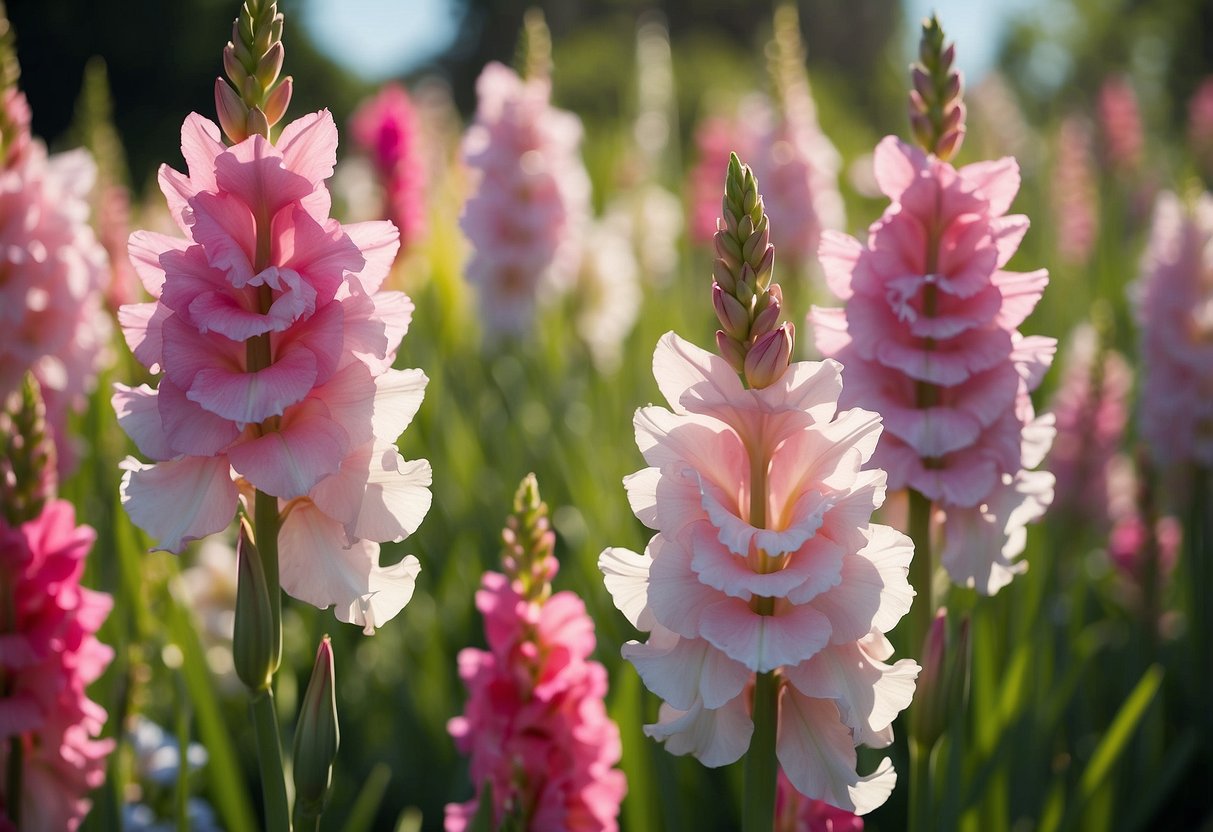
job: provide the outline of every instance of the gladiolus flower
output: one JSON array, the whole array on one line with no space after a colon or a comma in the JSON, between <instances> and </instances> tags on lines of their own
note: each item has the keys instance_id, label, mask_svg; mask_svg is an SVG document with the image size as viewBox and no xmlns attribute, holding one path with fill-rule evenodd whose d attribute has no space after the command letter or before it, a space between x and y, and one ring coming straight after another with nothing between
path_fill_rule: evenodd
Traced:
<instances>
[{"instance_id":1,"label":"gladiolus flower","mask_svg":"<svg viewBox=\"0 0 1213 832\"><path fill-rule=\"evenodd\" d=\"M492 787L492 828L503 828L513 822L519 829L580 831L617 829L617 815L627 787L623 773L614 768L621 756L620 731L607 715L603 701L608 686L605 667L588 659L595 647L594 627L580 598L568 590L551 594L550 583L559 568L553 552L554 538L532 474L522 484L505 534L507 574L485 572L475 604L484 617L489 651L467 648L458 655L459 672L470 694L463 714L447 724L459 750L470 755L470 776L481 797L466 803L446 806L446 832L463 832L475 815L486 784Z\"/></svg>"},{"instance_id":2,"label":"gladiolus flower","mask_svg":"<svg viewBox=\"0 0 1213 832\"><path fill-rule=\"evenodd\" d=\"M1083 120L1071 115L1062 122L1056 142L1056 158L1052 180L1052 205L1055 218L1058 252L1068 264L1083 265L1088 261L1098 233L1097 191L1093 161L1091 133L1089 125Z\"/></svg>"},{"instance_id":3,"label":"gladiolus flower","mask_svg":"<svg viewBox=\"0 0 1213 832\"><path fill-rule=\"evenodd\" d=\"M870 523L870 516L885 496L885 472L861 469L874 450L881 429L878 416L862 409L837 411L842 369L835 361L791 363L767 387L744 389L736 371L724 360L669 333L658 342L653 372L670 407L642 407L635 416L636 440L649 466L624 480L633 512L656 533L643 555L623 549L606 549L598 562L617 607L637 629L650 634L647 643L629 642L623 649L647 686L665 700L657 723L644 729L676 755L690 753L711 767L731 763L747 752L753 728L748 691L756 673L778 671L780 698L776 755L789 780L800 793L862 815L886 801L896 777L887 758L868 776L856 773L856 745L886 747L892 740L891 722L910 703L918 667L911 659L886 664L893 650L884 636L908 610L914 594L906 579L913 544L894 529Z\"/></svg>"},{"instance_id":4,"label":"gladiolus flower","mask_svg":"<svg viewBox=\"0 0 1213 832\"><path fill-rule=\"evenodd\" d=\"M955 581L992 595L1027 565L1011 562L1023 549L1025 523L1040 516L1052 500L1052 476L1032 470L1047 452L1053 431L1048 417L1035 417L1029 396L1052 361L1055 339L1022 335L1017 329L1038 301L1049 278L1045 269L1023 274L1004 270L1028 227L1027 217L1005 214L1020 184L1014 159L955 167L889 136L876 149L873 166L882 191L893 203L870 229L867 245L844 234L826 232L819 253L829 286L847 304L841 309L812 309L818 350L847 367L842 406L864 406L880 413L886 427L872 462L888 472L890 488L914 488L947 512L943 562Z\"/></svg>"},{"instance_id":5,"label":"gladiolus flower","mask_svg":"<svg viewBox=\"0 0 1213 832\"><path fill-rule=\"evenodd\" d=\"M159 183L185 239L142 230L131 235L130 252L140 278L155 302L123 306L118 316L135 357L161 377L158 388L117 386L113 400L120 424L153 465L127 460L122 499L131 518L171 552L230 525L242 491L256 489L278 498L283 521L279 538L281 586L293 596L322 608L335 604L336 617L371 630L396 615L411 597L419 565L411 555L392 567L379 566L379 542L400 540L415 530L430 505L428 462L404 460L393 445L420 405L427 377L419 371L390 369L414 308L405 294L380 290L398 249L397 232L387 221L343 226L329 217L329 195L324 182L333 172L338 135L328 111L321 111L288 124L275 145L258 134L225 148L216 125L194 113L186 119L181 136L188 175L162 166Z\"/></svg>"},{"instance_id":6,"label":"gladiolus flower","mask_svg":"<svg viewBox=\"0 0 1213 832\"><path fill-rule=\"evenodd\" d=\"M390 84L384 86L375 97L361 105L354 115L351 124L354 139L371 158L384 190L384 208L387 216L400 231L402 247L407 249L425 233L425 196L426 178L422 152L418 145L419 131L416 112L407 92L400 85Z\"/></svg>"},{"instance_id":7,"label":"gladiolus flower","mask_svg":"<svg viewBox=\"0 0 1213 832\"><path fill-rule=\"evenodd\" d=\"M582 236L589 213L590 181L578 154L583 131L578 117L550 106L551 81L544 77L523 79L506 66L491 62L482 72L476 84L478 103L475 120L462 139L461 157L470 170L473 190L459 222L474 251L466 268L467 279L477 287L485 326L490 332L519 334L531 324L537 302L547 302L570 288L581 258Z\"/></svg>"},{"instance_id":8,"label":"gladiolus flower","mask_svg":"<svg viewBox=\"0 0 1213 832\"><path fill-rule=\"evenodd\" d=\"M83 588L78 584L95 534L89 526L76 526L73 506L65 501L53 500L33 519L12 527L0 515L0 584L8 596L2 600L11 617L11 628L2 634L5 646L0 664L8 684L0 706L0 827L19 810L19 829L77 829L90 807L87 795L104 781L106 760L114 745L113 739L97 740L106 719L105 710L86 696L86 688L101 675L113 657L113 651L94 637L112 607L111 596ZM21 744L21 795L4 794L14 760L11 751L14 742Z\"/></svg>"},{"instance_id":9,"label":"gladiolus flower","mask_svg":"<svg viewBox=\"0 0 1213 832\"><path fill-rule=\"evenodd\" d=\"M1166 191L1157 198L1149 243L1143 257L1141 277L1131 290L1133 305L1141 332L1142 388L1140 403L1141 431L1155 460L1164 466L1192 462L1206 466L1213 465L1213 195L1203 192L1192 207L1186 209L1176 195Z\"/></svg>"},{"instance_id":10,"label":"gladiolus flower","mask_svg":"<svg viewBox=\"0 0 1213 832\"><path fill-rule=\"evenodd\" d=\"M784 773L780 769L777 786L775 832L864 832L864 820L851 812L837 808L823 801L806 798L795 790Z\"/></svg>"}]
</instances>

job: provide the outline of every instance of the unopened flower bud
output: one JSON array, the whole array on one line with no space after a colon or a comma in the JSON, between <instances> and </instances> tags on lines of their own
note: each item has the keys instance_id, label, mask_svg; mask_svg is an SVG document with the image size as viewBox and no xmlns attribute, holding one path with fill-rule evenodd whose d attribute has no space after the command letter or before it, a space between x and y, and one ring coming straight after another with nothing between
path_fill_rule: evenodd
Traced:
<instances>
[{"instance_id":1,"label":"unopened flower bud","mask_svg":"<svg viewBox=\"0 0 1213 832\"><path fill-rule=\"evenodd\" d=\"M273 44L260 60L255 71L255 77L263 89L269 89L279 77L283 64L285 51L282 42Z\"/></svg>"},{"instance_id":2,"label":"unopened flower bud","mask_svg":"<svg viewBox=\"0 0 1213 832\"><path fill-rule=\"evenodd\" d=\"M750 326L750 334L754 337L760 337L775 329L778 324L781 313L781 299L775 296L775 291L762 296L760 306ZM779 288L776 284L774 289Z\"/></svg>"},{"instance_id":3,"label":"unopened flower bud","mask_svg":"<svg viewBox=\"0 0 1213 832\"><path fill-rule=\"evenodd\" d=\"M278 665L280 653L280 634L275 630L269 592L259 552L252 541L251 531L246 521L241 523L241 531L237 545L238 577L233 642L233 661L238 676L248 689L255 693L267 690Z\"/></svg>"},{"instance_id":4,"label":"unopened flower bud","mask_svg":"<svg viewBox=\"0 0 1213 832\"><path fill-rule=\"evenodd\" d=\"M731 338L723 330L717 330L716 335L717 351L737 373L744 373L746 359L746 352L743 346L737 341Z\"/></svg>"},{"instance_id":5,"label":"unopened flower bud","mask_svg":"<svg viewBox=\"0 0 1213 832\"><path fill-rule=\"evenodd\" d=\"M744 364L744 372L746 380L750 387L757 388L767 387L783 375L789 363L794 341L794 326L789 322L785 322L782 326L758 339L747 353Z\"/></svg>"},{"instance_id":6,"label":"unopened flower bud","mask_svg":"<svg viewBox=\"0 0 1213 832\"><path fill-rule=\"evenodd\" d=\"M222 55L225 73L230 81L232 85L239 85L246 74L246 70L236 55L236 50L230 42L223 50Z\"/></svg>"},{"instance_id":7,"label":"unopened flower bud","mask_svg":"<svg viewBox=\"0 0 1213 832\"><path fill-rule=\"evenodd\" d=\"M718 320L726 333L737 340L744 340L748 337L750 328L749 314L745 308L734 296L725 292L719 284L713 284L713 304Z\"/></svg>"},{"instance_id":8,"label":"unopened flower bud","mask_svg":"<svg viewBox=\"0 0 1213 832\"><path fill-rule=\"evenodd\" d=\"M714 282L722 288L727 293L732 294L735 290L737 282L727 263L718 258L713 262L713 276Z\"/></svg>"},{"instance_id":9,"label":"unopened flower bud","mask_svg":"<svg viewBox=\"0 0 1213 832\"><path fill-rule=\"evenodd\" d=\"M265 102L263 109L266 119L271 126L278 123L284 117L290 102L293 90L293 76L285 76L271 92Z\"/></svg>"},{"instance_id":10,"label":"unopened flower bud","mask_svg":"<svg viewBox=\"0 0 1213 832\"><path fill-rule=\"evenodd\" d=\"M232 143L238 143L247 137L247 108L237 92L221 78L217 78L215 88L215 101L217 114L224 133Z\"/></svg>"},{"instance_id":11,"label":"unopened flower bud","mask_svg":"<svg viewBox=\"0 0 1213 832\"><path fill-rule=\"evenodd\" d=\"M311 819L318 818L323 812L329 796L333 766L339 746L339 729L335 693L333 656L330 639L327 635L321 639L310 680L303 698L294 741L293 769L296 794L296 815Z\"/></svg>"},{"instance_id":12,"label":"unopened flower bud","mask_svg":"<svg viewBox=\"0 0 1213 832\"><path fill-rule=\"evenodd\" d=\"M269 123L264 112L258 107L254 107L248 111L246 118L246 132L248 136L259 135L268 138L269 134Z\"/></svg>"},{"instance_id":13,"label":"unopened flower bud","mask_svg":"<svg viewBox=\"0 0 1213 832\"><path fill-rule=\"evenodd\" d=\"M921 669L917 682L914 705L910 717L912 737L928 751L943 733L953 711L962 707L968 668L968 618L962 619L955 642L949 637L946 608L939 608L930 626L921 653Z\"/></svg>"},{"instance_id":14,"label":"unopened flower bud","mask_svg":"<svg viewBox=\"0 0 1213 832\"><path fill-rule=\"evenodd\" d=\"M931 79L923 67L915 65L911 67L911 77L913 90L920 98L924 102L933 98L934 94Z\"/></svg>"}]
</instances>

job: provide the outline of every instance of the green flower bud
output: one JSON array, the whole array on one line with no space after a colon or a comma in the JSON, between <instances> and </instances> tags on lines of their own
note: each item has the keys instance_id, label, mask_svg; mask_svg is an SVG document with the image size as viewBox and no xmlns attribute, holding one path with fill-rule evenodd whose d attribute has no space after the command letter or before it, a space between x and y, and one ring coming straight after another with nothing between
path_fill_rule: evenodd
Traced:
<instances>
[{"instance_id":1,"label":"green flower bud","mask_svg":"<svg viewBox=\"0 0 1213 832\"><path fill-rule=\"evenodd\" d=\"M304 818L318 818L323 812L329 796L333 767L340 741L334 682L334 662L330 639L326 634L319 645L312 673L302 703L294 740L293 770L296 793L296 815Z\"/></svg>"},{"instance_id":2,"label":"green flower bud","mask_svg":"<svg viewBox=\"0 0 1213 832\"><path fill-rule=\"evenodd\" d=\"M275 632L269 592L259 552L252 540L252 533L247 521L242 519L240 534L237 546L238 578L233 643L233 658L237 675L250 691L257 693L268 689L280 657L280 635Z\"/></svg>"}]
</instances>

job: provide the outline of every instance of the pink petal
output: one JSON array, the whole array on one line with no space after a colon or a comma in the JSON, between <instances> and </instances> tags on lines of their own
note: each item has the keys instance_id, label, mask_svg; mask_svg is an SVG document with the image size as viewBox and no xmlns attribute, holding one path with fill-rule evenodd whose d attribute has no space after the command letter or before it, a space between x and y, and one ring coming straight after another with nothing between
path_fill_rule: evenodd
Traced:
<instances>
[{"instance_id":1,"label":"pink petal","mask_svg":"<svg viewBox=\"0 0 1213 832\"><path fill-rule=\"evenodd\" d=\"M358 279L366 293L371 294L379 291L394 265L397 253L400 247L399 232L391 222L383 221L370 221L358 223L344 224L341 228L358 249L365 260L365 264L358 273Z\"/></svg>"},{"instance_id":2,"label":"pink petal","mask_svg":"<svg viewBox=\"0 0 1213 832\"><path fill-rule=\"evenodd\" d=\"M659 529L658 520L659 506L664 506L665 502L658 499L658 493L663 477L660 468L648 467L624 477L623 481L631 510L644 525L651 529ZM687 488L681 489L686 495L687 510L688 516L686 522L691 522L698 517L700 509L697 485L698 478L691 473L685 480Z\"/></svg>"},{"instance_id":3,"label":"pink petal","mask_svg":"<svg viewBox=\"0 0 1213 832\"><path fill-rule=\"evenodd\" d=\"M252 373L220 366L199 369L187 390L187 397L212 413L240 424L258 423L272 416L282 415L286 408L303 400L311 389L316 379L316 361L312 352L305 349L285 350L275 362L263 370Z\"/></svg>"},{"instance_id":4,"label":"pink petal","mask_svg":"<svg viewBox=\"0 0 1213 832\"><path fill-rule=\"evenodd\" d=\"M839 585L815 598L811 604L825 615L832 624L831 642L839 644L863 638L874 629L884 632L890 631L908 610L915 594L907 581L909 563L914 553L912 540L888 526L870 524L869 529L869 543L857 553L844 559L842 567L842 580Z\"/></svg>"},{"instance_id":5,"label":"pink petal","mask_svg":"<svg viewBox=\"0 0 1213 832\"><path fill-rule=\"evenodd\" d=\"M829 288L839 300L846 301L852 296L852 276L865 249L859 241L847 234L827 229L822 232L817 254Z\"/></svg>"},{"instance_id":6,"label":"pink petal","mask_svg":"<svg viewBox=\"0 0 1213 832\"><path fill-rule=\"evenodd\" d=\"M668 332L660 338L653 357L653 372L660 390L676 413L690 412L711 414L721 407L729 406L743 397L742 386L737 373L720 357L699 348L672 332Z\"/></svg>"},{"instance_id":7,"label":"pink petal","mask_svg":"<svg viewBox=\"0 0 1213 832\"><path fill-rule=\"evenodd\" d=\"M213 192L218 192L215 175L215 162L217 157L227 149L220 137L219 126L195 112L189 114L184 121L181 132L181 146L182 154L186 162L190 181L197 190Z\"/></svg>"},{"instance_id":8,"label":"pink petal","mask_svg":"<svg viewBox=\"0 0 1213 832\"><path fill-rule=\"evenodd\" d=\"M172 314L168 309L158 302L126 304L119 308L118 320L127 344L135 358L152 373L160 372L163 359L163 339L162 330L164 321Z\"/></svg>"},{"instance_id":9,"label":"pink petal","mask_svg":"<svg viewBox=\"0 0 1213 832\"><path fill-rule=\"evenodd\" d=\"M233 467L259 489L285 500L306 495L321 479L337 472L348 447L348 435L332 418L327 408L319 400L309 399L285 412L278 430L270 431L257 438L239 443L229 450L228 456Z\"/></svg>"},{"instance_id":10,"label":"pink petal","mask_svg":"<svg viewBox=\"0 0 1213 832\"><path fill-rule=\"evenodd\" d=\"M664 408L649 406L637 410L633 420L637 443L648 464L657 467L672 466L679 469L688 465L714 484L740 495L747 488L749 463L748 456L740 440L732 430L714 418L695 414L677 416Z\"/></svg>"},{"instance_id":11,"label":"pink petal","mask_svg":"<svg viewBox=\"0 0 1213 832\"><path fill-rule=\"evenodd\" d=\"M751 610L747 602L726 596L703 610L699 628L702 637L733 659L742 663L752 671L767 672L784 665L794 665L810 657L831 641L831 620L811 605L776 604L774 615L761 615Z\"/></svg>"},{"instance_id":12,"label":"pink petal","mask_svg":"<svg viewBox=\"0 0 1213 832\"><path fill-rule=\"evenodd\" d=\"M212 456L222 451L238 438L241 432L235 423L207 411L187 397L185 393L168 378L163 378L159 384L158 413L169 445L174 454L185 454L195 456Z\"/></svg>"},{"instance_id":13,"label":"pink petal","mask_svg":"<svg viewBox=\"0 0 1213 832\"><path fill-rule=\"evenodd\" d=\"M145 384L135 389L115 382L111 402L116 414L119 425L135 443L141 453L154 460L167 460L175 455L168 443L159 413L157 393Z\"/></svg>"},{"instance_id":14,"label":"pink petal","mask_svg":"<svg viewBox=\"0 0 1213 832\"><path fill-rule=\"evenodd\" d=\"M309 195L316 187L309 179L284 167L282 153L261 135L255 135L229 148L215 159L216 182L220 191L233 196L262 218L272 218L280 209Z\"/></svg>"},{"instance_id":15,"label":"pink petal","mask_svg":"<svg viewBox=\"0 0 1213 832\"><path fill-rule=\"evenodd\" d=\"M780 764L792 785L803 794L862 816L886 802L897 781L890 762L886 757L872 774L860 778L856 771L857 757L849 729L842 723L838 709L832 700L806 697L793 687L785 685L782 690L776 752Z\"/></svg>"},{"instance_id":16,"label":"pink petal","mask_svg":"<svg viewBox=\"0 0 1213 832\"><path fill-rule=\"evenodd\" d=\"M192 236L196 243L202 246L210 265L226 274L229 282L236 288L243 288L255 275L253 264L256 242L256 226L249 205L229 193L202 193L193 198L190 204L193 214Z\"/></svg>"},{"instance_id":17,"label":"pink petal","mask_svg":"<svg viewBox=\"0 0 1213 832\"><path fill-rule=\"evenodd\" d=\"M338 134L331 114L326 108L318 112L308 114L294 120L284 127L276 143L276 147L281 153L284 165L288 170L305 178L315 187L332 176L336 162L336 150L338 142Z\"/></svg>"},{"instance_id":18,"label":"pink petal","mask_svg":"<svg viewBox=\"0 0 1213 832\"><path fill-rule=\"evenodd\" d=\"M704 608L721 598L721 593L704 585L690 567L688 551L659 533L652 538L646 550L652 561L649 572L649 586L648 603L655 620L665 627L685 637L698 637Z\"/></svg>"},{"instance_id":19,"label":"pink petal","mask_svg":"<svg viewBox=\"0 0 1213 832\"><path fill-rule=\"evenodd\" d=\"M1020 177L1018 164L1013 157L1005 157L999 160L983 161L967 165L959 169L959 176L972 186L978 189L982 196L989 201L989 211L991 215L998 216L1006 213L1019 189Z\"/></svg>"},{"instance_id":20,"label":"pink petal","mask_svg":"<svg viewBox=\"0 0 1213 832\"><path fill-rule=\"evenodd\" d=\"M189 240L144 230L138 230L131 234L128 242L127 253L139 279L150 296L158 299L165 279L165 272L160 261L161 255L167 251L185 251L191 244Z\"/></svg>"},{"instance_id":21,"label":"pink petal","mask_svg":"<svg viewBox=\"0 0 1213 832\"><path fill-rule=\"evenodd\" d=\"M607 548L599 555L598 566L604 577L604 583L616 607L636 629L646 632L653 629L655 622L647 604L648 583L651 561L649 557L621 548Z\"/></svg>"},{"instance_id":22,"label":"pink petal","mask_svg":"<svg viewBox=\"0 0 1213 832\"><path fill-rule=\"evenodd\" d=\"M622 649L622 657L633 664L647 687L673 707L682 710L690 710L698 700L709 710L723 707L741 694L752 677L750 671L741 664L729 659L702 639L684 639L660 627L650 637L648 643L627 642Z\"/></svg>"},{"instance_id":23,"label":"pink petal","mask_svg":"<svg viewBox=\"0 0 1213 832\"><path fill-rule=\"evenodd\" d=\"M122 463L125 470L121 485L122 502L133 522L159 541L157 548L179 553L188 542L222 530L231 523L237 508L238 492L225 457L188 457L147 465L130 458Z\"/></svg>"},{"instance_id":24,"label":"pink petal","mask_svg":"<svg viewBox=\"0 0 1213 832\"><path fill-rule=\"evenodd\" d=\"M886 136L876 147L873 154L873 172L880 190L891 200L895 202L899 201L902 195L926 167L926 159L922 151L903 142L895 136Z\"/></svg>"},{"instance_id":25,"label":"pink petal","mask_svg":"<svg viewBox=\"0 0 1213 832\"><path fill-rule=\"evenodd\" d=\"M166 199L170 215L183 233L190 233L190 228L193 223L193 211L188 202L197 194L197 190L186 176L174 170L167 165L163 164L159 167L157 177L159 186Z\"/></svg>"},{"instance_id":26,"label":"pink petal","mask_svg":"<svg viewBox=\"0 0 1213 832\"><path fill-rule=\"evenodd\" d=\"M854 732L854 743L883 748L887 743L881 734L910 703L915 690L915 681L920 669L914 661L905 658L892 665L885 664L867 651L863 641L831 645L801 665L784 670L786 679L807 697L834 700L846 725Z\"/></svg>"},{"instance_id":27,"label":"pink petal","mask_svg":"<svg viewBox=\"0 0 1213 832\"><path fill-rule=\"evenodd\" d=\"M318 303L322 304L333 298L345 279L347 272L357 272L363 268L365 261L357 247L335 220L321 225L300 206L294 206L275 217L272 230L273 248L272 260L282 266L290 268L299 273L317 291Z\"/></svg>"},{"instance_id":28,"label":"pink petal","mask_svg":"<svg viewBox=\"0 0 1213 832\"><path fill-rule=\"evenodd\" d=\"M644 734L665 744L666 750L675 755L693 754L704 766L717 767L730 764L741 758L748 748L753 731L753 724L743 697L739 696L720 709L708 710L700 702L685 712L664 704L660 708L658 723L644 726Z\"/></svg>"},{"instance_id":29,"label":"pink petal","mask_svg":"<svg viewBox=\"0 0 1213 832\"><path fill-rule=\"evenodd\" d=\"M342 526L327 516L309 501L302 501L292 506L282 525L279 543L282 588L293 597L323 609L331 605L338 620L362 626L367 634L394 618L412 598L420 566L416 558L409 555L395 565L383 567L379 564L380 546L370 540L348 544Z\"/></svg>"}]
</instances>

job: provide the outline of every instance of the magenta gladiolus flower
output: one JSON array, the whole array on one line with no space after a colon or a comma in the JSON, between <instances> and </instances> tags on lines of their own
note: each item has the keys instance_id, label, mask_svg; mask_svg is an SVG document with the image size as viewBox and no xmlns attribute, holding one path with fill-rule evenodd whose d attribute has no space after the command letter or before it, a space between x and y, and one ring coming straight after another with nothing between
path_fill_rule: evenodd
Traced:
<instances>
[{"instance_id":1,"label":"magenta gladiolus flower","mask_svg":"<svg viewBox=\"0 0 1213 832\"><path fill-rule=\"evenodd\" d=\"M478 105L475 120L462 139L461 156L471 173L472 191L459 222L473 249L465 275L477 287L484 324L491 333L520 333L531 324L537 302L568 290L575 278L581 255L582 236L589 213L590 181L578 154L583 130L576 115L550 107L551 80L541 77L523 79L504 65L490 62L477 80Z\"/></svg>"},{"instance_id":2,"label":"magenta gladiolus flower","mask_svg":"<svg viewBox=\"0 0 1213 832\"><path fill-rule=\"evenodd\" d=\"M351 127L354 139L371 158L383 186L386 217L392 221L400 231L402 247L407 248L424 234L426 178L422 152L418 145L419 131L415 110L405 89L397 84L387 84L374 97L360 106L352 118Z\"/></svg>"},{"instance_id":3,"label":"magenta gladiolus flower","mask_svg":"<svg viewBox=\"0 0 1213 832\"><path fill-rule=\"evenodd\" d=\"M427 377L420 371L390 369L414 308L405 294L380 290L398 249L397 232L388 221L343 226L328 216L330 197L323 181L332 174L338 134L327 110L287 124L275 145L257 134L225 148L216 125L194 113L186 119L181 136L188 176L162 166L159 181L185 239L144 231L131 235L130 251L140 277L155 302L123 306L119 315L129 347L146 367L162 374L158 388L117 386L113 399L120 423L152 465L127 460L122 499L131 518L170 552L229 525L243 490L256 489L279 498L283 520L279 538L282 587L291 595L322 608L335 604L337 617L370 630L393 617L410 599L419 565L411 555L392 567L379 566L379 541L400 540L415 530L430 505L430 467L426 461L404 461L393 444L420 405Z\"/></svg>"},{"instance_id":4,"label":"magenta gladiolus flower","mask_svg":"<svg viewBox=\"0 0 1213 832\"><path fill-rule=\"evenodd\" d=\"M1131 290L1137 319L1141 331L1142 389L1140 409L1141 431L1155 460L1164 465L1190 462L1213 466L1213 196L1205 192L1187 209L1175 194L1163 191L1157 199L1149 243L1143 258L1141 277Z\"/></svg>"},{"instance_id":5,"label":"magenta gladiolus flower","mask_svg":"<svg viewBox=\"0 0 1213 832\"><path fill-rule=\"evenodd\" d=\"M97 372L107 357L112 325L104 309L104 294L108 281L107 259L90 226L88 196L95 178L95 165L86 151L77 150L48 157L44 144L29 137L29 108L22 93L11 89L3 92L7 120L12 124L13 136L5 135L6 153L0 172L0 284L0 399L19 388L25 372L32 371L42 390L62 461L70 460L70 445L65 441L67 412L83 407L84 396L94 388Z\"/></svg>"},{"instance_id":6,"label":"magenta gladiolus flower","mask_svg":"<svg viewBox=\"0 0 1213 832\"><path fill-rule=\"evenodd\" d=\"M80 587L79 580L96 533L87 526L76 527L73 506L64 500L51 500L38 516L13 528L0 516L0 584L7 596L1 600L11 623L3 634L4 649L0 661L8 685L0 703L0 825L13 829L11 811L18 805L21 830L77 829L90 807L87 795L104 781L106 760L114 741L97 739L106 719L106 711L86 696L86 688L107 668L114 652L94 637L112 607L112 597ZM3 793L14 761L11 752L14 737L21 745L21 795Z\"/></svg>"},{"instance_id":7,"label":"magenta gladiolus flower","mask_svg":"<svg viewBox=\"0 0 1213 832\"><path fill-rule=\"evenodd\" d=\"M1052 402L1051 409L1056 419L1056 438L1045 466L1055 475L1059 507L1065 507L1096 522L1105 522L1109 515L1109 469L1118 450L1128 419L1128 399L1132 385L1132 370L1120 353L1100 349L1096 332L1090 325L1083 325L1071 335L1065 371L1059 389Z\"/></svg>"},{"instance_id":8,"label":"magenta gladiolus flower","mask_svg":"<svg viewBox=\"0 0 1213 832\"><path fill-rule=\"evenodd\" d=\"M914 488L947 511L947 530L942 559L953 579L991 595L1027 566L1011 561L1023 548L1024 524L1040 515L1052 499L1052 475L1028 470L1040 463L1053 435L1047 417L1035 418L1030 396L1053 358L1055 339L1021 335L1017 328L1038 302L1049 277L1044 269L1024 274L1003 270L1029 226L1026 216L1004 215L1020 183L1014 159L977 163L959 169L889 136L877 147L874 161L877 180L892 204L871 228L867 245L840 233L826 233L819 254L831 289L847 303L843 309L812 309L818 349L847 367L842 405L868 407L883 415L885 430L872 461L888 472L890 488Z\"/></svg>"},{"instance_id":9,"label":"magenta gladiolus flower","mask_svg":"<svg viewBox=\"0 0 1213 832\"><path fill-rule=\"evenodd\" d=\"M913 547L906 536L868 520L885 495L885 472L860 469L871 455L881 430L878 416L860 409L837 412L842 370L835 361L788 363L768 387L745 389L730 364L668 332L660 341L654 357L654 375L671 408L643 407L635 414L636 441L650 466L624 479L634 513L657 532L642 555L623 549L606 549L598 562L617 606L635 627L650 634L647 643L629 642L623 650L648 687L665 700L658 722L644 729L675 754L693 754L709 767L729 764L746 753L754 729L748 692L755 674L778 670L782 682L776 754L796 791L862 815L884 802L897 779L887 758L871 775L856 773L856 745L884 747L892 741L891 722L910 703L918 667L911 659L885 664L893 650L884 636L908 610L914 593L905 579ZM772 605L769 615L755 609L763 598ZM760 505L763 517L752 515L752 505Z\"/></svg>"},{"instance_id":10,"label":"magenta gladiolus flower","mask_svg":"<svg viewBox=\"0 0 1213 832\"><path fill-rule=\"evenodd\" d=\"M622 756L618 727L608 718L603 701L608 686L605 667L588 659L595 647L594 626L581 599L568 590L551 594L549 585L559 566L551 551L554 543L533 477L528 477L519 493L515 515L505 536L513 552L504 565L512 576L487 571L475 601L484 618L489 651L467 648L458 655L459 672L470 693L463 715L452 719L447 726L460 751L470 755L470 776L480 795L468 803L447 805L445 825L447 832L463 832L475 815L486 784L492 787L492 828L503 828L511 822L521 829L579 832L616 830L619 807L627 789L624 773L614 768Z\"/></svg>"}]
</instances>

